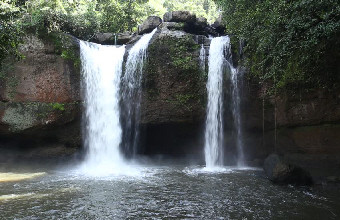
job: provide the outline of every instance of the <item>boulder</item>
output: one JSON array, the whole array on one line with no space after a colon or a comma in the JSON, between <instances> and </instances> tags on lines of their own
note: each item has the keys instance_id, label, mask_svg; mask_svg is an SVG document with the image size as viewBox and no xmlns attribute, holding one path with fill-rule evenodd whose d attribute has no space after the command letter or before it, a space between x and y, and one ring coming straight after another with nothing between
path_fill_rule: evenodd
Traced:
<instances>
[{"instance_id":1,"label":"boulder","mask_svg":"<svg viewBox=\"0 0 340 220\"><path fill-rule=\"evenodd\" d=\"M168 12L164 14L163 18L164 22L178 22L195 23L196 21L196 15L192 15L189 11L171 11L173 12Z\"/></svg>"},{"instance_id":2,"label":"boulder","mask_svg":"<svg viewBox=\"0 0 340 220\"><path fill-rule=\"evenodd\" d=\"M95 34L93 41L93 42L105 45L116 45L114 44L120 45L125 44L130 41L133 36L134 36L132 33L128 32L123 32L125 33L120 33L116 34L112 33L99 33Z\"/></svg>"},{"instance_id":3,"label":"boulder","mask_svg":"<svg viewBox=\"0 0 340 220\"><path fill-rule=\"evenodd\" d=\"M216 21L211 25L218 34L224 35L225 33L225 31L226 29L224 24L220 22Z\"/></svg>"},{"instance_id":4,"label":"boulder","mask_svg":"<svg viewBox=\"0 0 340 220\"><path fill-rule=\"evenodd\" d=\"M214 37L217 37L219 35L216 31L215 29L210 26L207 26L204 30L207 35L209 36L210 35Z\"/></svg>"},{"instance_id":5,"label":"boulder","mask_svg":"<svg viewBox=\"0 0 340 220\"><path fill-rule=\"evenodd\" d=\"M199 19L198 17L194 25L198 32L199 31L204 31L207 26L208 26L207 21L207 19L203 17L199 17Z\"/></svg>"},{"instance_id":6,"label":"boulder","mask_svg":"<svg viewBox=\"0 0 340 220\"><path fill-rule=\"evenodd\" d=\"M96 43L108 45L114 45L115 43L115 34L113 33L96 33L93 40Z\"/></svg>"},{"instance_id":7,"label":"boulder","mask_svg":"<svg viewBox=\"0 0 340 220\"><path fill-rule=\"evenodd\" d=\"M279 156L275 154L271 155L265 159L263 167L264 167L264 170L267 175L269 180L275 183L282 184L308 185L312 185L313 181L310 174L308 172L301 168L293 165L287 164L281 160Z\"/></svg>"},{"instance_id":8,"label":"boulder","mask_svg":"<svg viewBox=\"0 0 340 220\"><path fill-rule=\"evenodd\" d=\"M149 16L142 24L138 26L138 32L141 36L143 34L152 32L152 30L159 26L162 22L162 19L160 17L154 16Z\"/></svg>"},{"instance_id":9,"label":"boulder","mask_svg":"<svg viewBox=\"0 0 340 220\"><path fill-rule=\"evenodd\" d=\"M129 32L125 32L123 33L118 33L117 35L116 44L119 45L126 44L136 35Z\"/></svg>"},{"instance_id":10,"label":"boulder","mask_svg":"<svg viewBox=\"0 0 340 220\"><path fill-rule=\"evenodd\" d=\"M182 23L172 22L163 22L160 26L161 29L176 30L184 30L184 27L185 23L181 22Z\"/></svg>"}]
</instances>

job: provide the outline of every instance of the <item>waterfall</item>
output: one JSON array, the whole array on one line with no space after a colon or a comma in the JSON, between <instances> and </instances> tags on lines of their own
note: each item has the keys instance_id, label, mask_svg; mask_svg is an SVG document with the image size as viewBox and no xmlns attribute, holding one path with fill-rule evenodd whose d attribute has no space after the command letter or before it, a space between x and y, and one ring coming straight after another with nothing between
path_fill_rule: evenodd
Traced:
<instances>
[{"instance_id":1,"label":"waterfall","mask_svg":"<svg viewBox=\"0 0 340 220\"><path fill-rule=\"evenodd\" d=\"M236 142L237 156L237 167L245 166L245 162L243 148L243 139L241 117L240 111L241 99L240 93L241 89L240 82L241 73L233 65L230 41L229 36L213 38L210 46L209 55L209 69L207 86L208 98L207 114L205 136L205 151L206 167L213 167L223 165L223 117L222 113L223 105L223 98L222 96L224 67L227 66L230 72L231 86L231 101L230 105L233 119L234 130Z\"/></svg>"},{"instance_id":2,"label":"waterfall","mask_svg":"<svg viewBox=\"0 0 340 220\"><path fill-rule=\"evenodd\" d=\"M212 39L209 52L209 64L208 79L206 87L207 87L208 98L207 111L206 121L205 136L205 155L206 167L210 168L223 165L223 118L222 114L223 106L222 98L224 63L225 65L224 52L225 46L230 44L229 37L218 37Z\"/></svg>"},{"instance_id":3,"label":"waterfall","mask_svg":"<svg viewBox=\"0 0 340 220\"><path fill-rule=\"evenodd\" d=\"M199 58L200 58L200 60L199 64L202 71L203 73L207 72L205 71L206 61L206 54L205 49L203 43L201 46Z\"/></svg>"},{"instance_id":4,"label":"waterfall","mask_svg":"<svg viewBox=\"0 0 340 220\"><path fill-rule=\"evenodd\" d=\"M127 59L125 73L122 79L122 101L123 111L122 109L124 126L123 148L125 152L131 156L135 155L137 151L137 147L139 136L140 105L141 101L141 85L143 74L143 70L144 62L146 58L147 54L146 53L148 45L152 37L156 33L157 27L150 33L145 35L132 47L130 51Z\"/></svg>"},{"instance_id":5,"label":"waterfall","mask_svg":"<svg viewBox=\"0 0 340 220\"><path fill-rule=\"evenodd\" d=\"M237 166L241 167L245 166L244 154L243 149L243 136L242 132L241 115L240 107L241 103L241 95L240 97L241 88L240 81L241 73L237 67L236 69L233 65L233 61L230 42L226 47L225 54L228 62L227 63L229 67L230 71L231 85L231 103L230 108L231 106L232 115L234 123L234 127L233 128L236 140L237 160Z\"/></svg>"},{"instance_id":6,"label":"waterfall","mask_svg":"<svg viewBox=\"0 0 340 220\"><path fill-rule=\"evenodd\" d=\"M236 136L237 159L237 166L241 167L245 165L243 147L243 143L242 126L241 122L240 105L241 100L240 93L240 89L239 78L241 75L237 68L232 67L232 60L231 58L229 64L231 73L232 93L232 97L231 108L234 120L234 129Z\"/></svg>"},{"instance_id":7,"label":"waterfall","mask_svg":"<svg viewBox=\"0 0 340 220\"><path fill-rule=\"evenodd\" d=\"M119 107L119 88L122 69L123 58L125 51L125 46L116 47L114 46L106 46L80 41L80 52L82 64L82 72L84 79L83 83L84 95L84 108L85 108L83 120L84 120L84 145L88 151L83 166L86 172L102 173L119 172L123 164L123 160L119 148L122 136L122 131L119 119L120 118Z\"/></svg>"}]
</instances>

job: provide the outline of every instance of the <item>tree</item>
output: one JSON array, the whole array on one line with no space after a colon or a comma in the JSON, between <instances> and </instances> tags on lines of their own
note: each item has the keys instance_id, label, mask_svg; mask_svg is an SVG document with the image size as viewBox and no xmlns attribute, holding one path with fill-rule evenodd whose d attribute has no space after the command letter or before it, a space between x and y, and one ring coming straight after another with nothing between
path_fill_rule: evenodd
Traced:
<instances>
[{"instance_id":1,"label":"tree","mask_svg":"<svg viewBox=\"0 0 340 220\"><path fill-rule=\"evenodd\" d=\"M22 56L17 50L18 46L21 42L21 31L19 26L17 22L16 23L16 18L20 12L20 8L15 5L15 1L5 0L0 3L0 69L3 60L8 56L13 56L19 60Z\"/></svg>"},{"instance_id":2,"label":"tree","mask_svg":"<svg viewBox=\"0 0 340 220\"><path fill-rule=\"evenodd\" d=\"M247 44L245 50L247 54L247 64L253 76L271 80L276 76L276 87L279 88L304 85L306 87L313 87L320 86L332 88L338 84L340 68L339 64L340 58L340 5L338 1L334 0L298 0L294 1L288 0L279 0L275 1L267 0L235 0L229 1L215 0L223 9L223 18L226 24L227 31L231 34L246 40Z\"/></svg>"}]
</instances>

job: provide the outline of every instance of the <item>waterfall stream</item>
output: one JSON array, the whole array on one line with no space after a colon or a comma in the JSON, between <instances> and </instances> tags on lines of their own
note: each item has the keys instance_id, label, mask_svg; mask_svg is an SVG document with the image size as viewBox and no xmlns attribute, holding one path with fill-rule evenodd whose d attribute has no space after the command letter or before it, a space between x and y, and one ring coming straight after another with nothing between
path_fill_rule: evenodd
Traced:
<instances>
[{"instance_id":1,"label":"waterfall stream","mask_svg":"<svg viewBox=\"0 0 340 220\"><path fill-rule=\"evenodd\" d=\"M145 35L132 47L130 51L127 59L125 72L122 81L122 100L123 110L122 110L124 125L123 148L126 154L133 157L137 151L137 147L139 136L140 104L141 106L141 94L142 90L141 85L143 74L143 68L145 60L147 56L147 48L152 37L156 33L157 27L150 33Z\"/></svg>"},{"instance_id":2,"label":"waterfall stream","mask_svg":"<svg viewBox=\"0 0 340 220\"><path fill-rule=\"evenodd\" d=\"M234 68L232 64L232 59L230 59L229 63L231 75L232 91L232 97L231 108L234 120L234 129L236 137L237 160L237 166L241 167L245 166L245 162L243 148L243 137L242 130L240 105L241 103L240 88L241 90L239 77L241 76L240 73L237 68Z\"/></svg>"},{"instance_id":3,"label":"waterfall stream","mask_svg":"<svg viewBox=\"0 0 340 220\"><path fill-rule=\"evenodd\" d=\"M243 140L241 118L240 108L241 102L240 89L240 72L233 65L230 41L229 36L213 38L210 46L209 57L209 69L207 86L208 98L207 114L205 136L205 158L207 167L223 166L223 138L224 133L223 128L223 80L224 68L228 66L231 82L231 101L230 106L234 123L233 129L235 134L235 141L237 156L237 166L241 167L245 166L243 147Z\"/></svg>"},{"instance_id":4,"label":"waterfall stream","mask_svg":"<svg viewBox=\"0 0 340 220\"><path fill-rule=\"evenodd\" d=\"M230 44L229 37L218 37L212 39L209 52L209 66L208 79L206 87L207 87L208 98L206 122L205 135L205 159L207 168L211 168L223 165L223 116L222 112L223 108L223 99L222 95L223 83L223 76L225 63L224 52L225 46Z\"/></svg>"},{"instance_id":5,"label":"waterfall stream","mask_svg":"<svg viewBox=\"0 0 340 220\"><path fill-rule=\"evenodd\" d=\"M104 46L88 42L80 41L80 49L82 65L84 96L84 105L85 109L84 114L84 145L88 151L84 162L83 167L88 172L93 172L97 174L101 172L106 173L116 173L122 168L123 158L120 152L119 147L122 135L122 131L119 119L120 118L119 107L119 88L122 69L123 58L125 51L125 46L115 47L117 46Z\"/></svg>"}]
</instances>

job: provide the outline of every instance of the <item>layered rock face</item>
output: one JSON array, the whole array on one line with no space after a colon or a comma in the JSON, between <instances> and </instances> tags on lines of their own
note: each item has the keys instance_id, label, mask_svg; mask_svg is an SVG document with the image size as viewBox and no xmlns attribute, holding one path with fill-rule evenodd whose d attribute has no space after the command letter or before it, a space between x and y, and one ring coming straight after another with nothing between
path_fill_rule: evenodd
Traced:
<instances>
[{"instance_id":1,"label":"layered rock face","mask_svg":"<svg viewBox=\"0 0 340 220\"><path fill-rule=\"evenodd\" d=\"M144 140L143 145L145 154L160 154L164 153L173 155L202 154L202 145L203 127L205 115L206 97L205 80L206 82L206 73L199 69L199 51L201 46L195 40L196 36L180 30L169 30L167 25L163 25L155 35L148 49L148 60L143 83L143 89L141 115L141 122L143 126ZM207 42L209 40L201 35Z\"/></svg>"},{"instance_id":2,"label":"layered rock face","mask_svg":"<svg viewBox=\"0 0 340 220\"><path fill-rule=\"evenodd\" d=\"M246 134L246 146L248 146L248 153L260 158L265 158L269 153L276 152L284 156L284 160L290 163L304 167L309 167L313 168L326 167L325 169L336 169L340 167L339 157L340 153L340 131L339 123L340 103L339 90L329 91L322 89L307 90L301 89L282 91L275 96L263 95L266 86L258 86L256 82L248 81L245 86L243 104L243 122Z\"/></svg>"},{"instance_id":3,"label":"layered rock face","mask_svg":"<svg viewBox=\"0 0 340 220\"><path fill-rule=\"evenodd\" d=\"M33 35L28 35L20 49L25 58L18 62L8 59L0 79L1 88L0 95L0 127L1 145L13 148L38 147L41 145L48 146L52 144L53 154L59 154L55 149L57 144L61 154L72 153L76 150L65 149L68 147L75 149L80 147L80 107L81 102L80 97L80 77L79 66L75 66L73 62L60 56L55 53L55 45L49 40L42 40Z\"/></svg>"}]
</instances>

